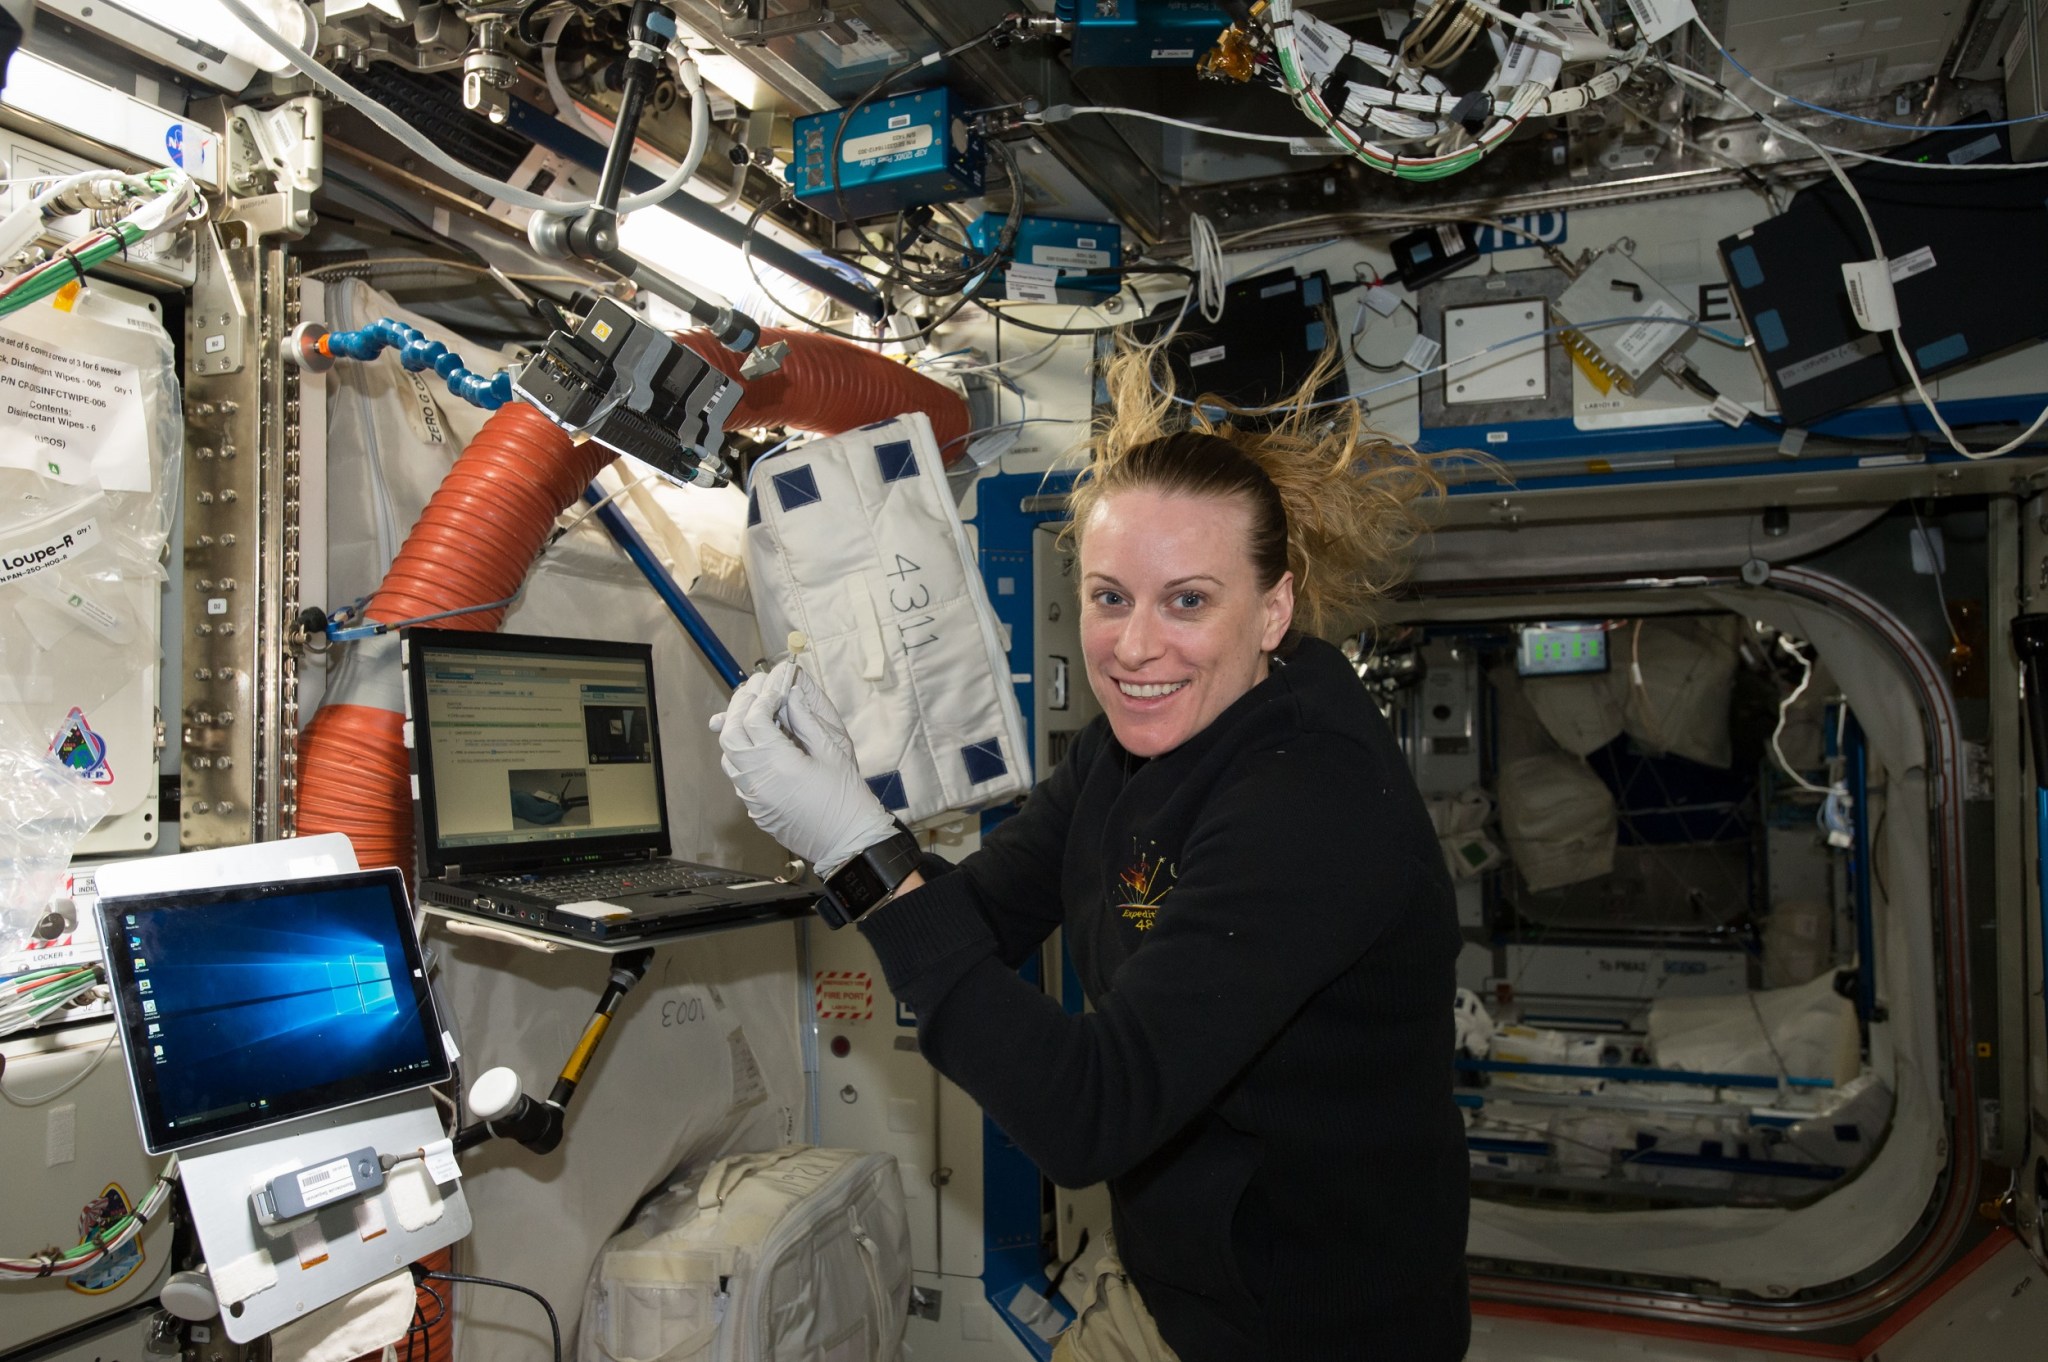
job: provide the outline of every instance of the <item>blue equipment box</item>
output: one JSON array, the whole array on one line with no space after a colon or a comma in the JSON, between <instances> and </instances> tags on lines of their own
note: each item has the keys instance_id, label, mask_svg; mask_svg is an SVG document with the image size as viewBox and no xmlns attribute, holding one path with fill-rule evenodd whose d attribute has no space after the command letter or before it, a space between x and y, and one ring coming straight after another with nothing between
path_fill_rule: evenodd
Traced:
<instances>
[{"instance_id":1,"label":"blue equipment box","mask_svg":"<svg viewBox=\"0 0 2048 1362\"><path fill-rule=\"evenodd\" d=\"M829 219L844 220L888 214L905 208L972 197L983 192L986 154L983 141L958 112L956 96L941 87L898 95L861 107L849 121L841 110L800 117L794 123L794 155L787 176L800 202ZM839 157L838 193L834 192L831 161L836 137Z\"/></svg>"},{"instance_id":2,"label":"blue equipment box","mask_svg":"<svg viewBox=\"0 0 2048 1362\"><path fill-rule=\"evenodd\" d=\"M1014 263L1058 270L1058 286L1108 294L1121 287L1121 278L1114 273L1122 264L1121 231L1117 224L1028 216L1020 220L1011 255ZM987 212L970 225L970 241L978 252L987 252L997 244L1006 215Z\"/></svg>"},{"instance_id":3,"label":"blue equipment box","mask_svg":"<svg viewBox=\"0 0 2048 1362\"><path fill-rule=\"evenodd\" d=\"M1196 0L1083 0L1076 6L1061 5L1058 12L1074 21L1071 58L1072 69L1193 66L1233 21L1221 7Z\"/></svg>"}]
</instances>

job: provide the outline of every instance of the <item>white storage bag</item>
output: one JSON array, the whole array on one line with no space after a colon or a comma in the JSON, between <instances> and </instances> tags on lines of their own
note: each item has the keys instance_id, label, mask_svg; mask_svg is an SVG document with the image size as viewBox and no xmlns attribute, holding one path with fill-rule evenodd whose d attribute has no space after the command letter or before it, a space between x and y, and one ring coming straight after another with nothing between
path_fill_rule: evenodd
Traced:
<instances>
[{"instance_id":1,"label":"white storage bag","mask_svg":"<svg viewBox=\"0 0 2048 1362\"><path fill-rule=\"evenodd\" d=\"M1581 758L1558 752L1518 759L1502 769L1498 782L1502 827L1512 857L1531 891L1542 892L1606 875L1613 871L1618 828L1617 808L1611 792Z\"/></svg>"},{"instance_id":2,"label":"white storage bag","mask_svg":"<svg viewBox=\"0 0 2048 1362\"><path fill-rule=\"evenodd\" d=\"M575 1354L585 1362L896 1362L908 1318L912 1250L899 1172L892 1155L862 1151L791 1147L730 1157L659 1194L597 1255L588 1284Z\"/></svg>"},{"instance_id":3,"label":"white storage bag","mask_svg":"<svg viewBox=\"0 0 2048 1362\"><path fill-rule=\"evenodd\" d=\"M764 645L775 650L792 631L806 639L812 669L846 723L864 778L890 812L912 825L945 813L982 807L1024 792L1032 783L1022 718L1011 683L1009 662L975 559L944 476L940 451L924 414L911 413L776 455L756 467L748 499L747 571Z\"/></svg>"}]
</instances>

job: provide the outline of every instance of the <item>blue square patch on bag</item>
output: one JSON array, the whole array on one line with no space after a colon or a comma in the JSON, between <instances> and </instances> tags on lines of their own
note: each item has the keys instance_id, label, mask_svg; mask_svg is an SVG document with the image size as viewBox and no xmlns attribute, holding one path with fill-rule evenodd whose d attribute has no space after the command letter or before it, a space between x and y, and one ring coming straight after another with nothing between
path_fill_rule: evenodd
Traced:
<instances>
[{"instance_id":1,"label":"blue square patch on bag","mask_svg":"<svg viewBox=\"0 0 2048 1362\"><path fill-rule=\"evenodd\" d=\"M961 750L962 759L970 782L976 784L984 783L1005 776L1008 772L1007 762L1001 752L999 738L992 738L987 740L965 746Z\"/></svg>"},{"instance_id":2,"label":"blue square patch on bag","mask_svg":"<svg viewBox=\"0 0 2048 1362\"><path fill-rule=\"evenodd\" d=\"M913 447L907 440L882 444L876 447L875 452L882 480L888 482L916 477L918 469Z\"/></svg>"},{"instance_id":3,"label":"blue square patch on bag","mask_svg":"<svg viewBox=\"0 0 2048 1362\"><path fill-rule=\"evenodd\" d=\"M886 809L898 811L907 809L909 805L904 782L900 771L892 771L877 776L865 778L865 782L870 790Z\"/></svg>"},{"instance_id":4,"label":"blue square patch on bag","mask_svg":"<svg viewBox=\"0 0 2048 1362\"><path fill-rule=\"evenodd\" d=\"M820 494L811 465L805 465L788 471L774 473L772 477L782 509L786 512L819 502Z\"/></svg>"}]
</instances>

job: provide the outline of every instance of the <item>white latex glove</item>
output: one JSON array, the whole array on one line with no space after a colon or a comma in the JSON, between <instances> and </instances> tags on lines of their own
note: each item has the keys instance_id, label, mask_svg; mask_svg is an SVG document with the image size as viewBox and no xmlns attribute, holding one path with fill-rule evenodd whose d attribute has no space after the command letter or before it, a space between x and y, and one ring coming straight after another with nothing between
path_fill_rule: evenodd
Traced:
<instances>
[{"instance_id":1,"label":"white latex glove","mask_svg":"<svg viewBox=\"0 0 2048 1362\"><path fill-rule=\"evenodd\" d=\"M859 775L852 744L833 705L815 681L788 659L766 673L753 675L739 688L726 711L710 720L723 752L721 764L758 828L810 864L826 879L867 848L886 840L897 832L893 820Z\"/></svg>"}]
</instances>

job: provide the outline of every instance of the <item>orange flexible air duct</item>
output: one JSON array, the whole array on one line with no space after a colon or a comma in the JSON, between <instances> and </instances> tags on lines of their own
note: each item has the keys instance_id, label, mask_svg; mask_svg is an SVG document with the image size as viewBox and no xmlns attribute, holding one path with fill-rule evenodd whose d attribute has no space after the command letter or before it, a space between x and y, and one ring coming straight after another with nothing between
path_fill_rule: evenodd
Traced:
<instances>
[{"instance_id":1,"label":"orange flexible air duct","mask_svg":"<svg viewBox=\"0 0 2048 1362\"><path fill-rule=\"evenodd\" d=\"M966 401L949 388L869 349L813 332L764 327L759 345L785 342L790 346L779 372L746 382L746 391L725 423L729 429L777 424L815 433L835 434L913 411L923 411L930 419L947 465L963 456L971 419ZM724 348L706 331L691 331L674 337L728 377L738 378L742 357Z\"/></svg>"},{"instance_id":2,"label":"orange flexible air duct","mask_svg":"<svg viewBox=\"0 0 2048 1362\"><path fill-rule=\"evenodd\" d=\"M366 611L367 619L391 622L504 599L516 592L558 515L616 454L593 441L580 445L529 404L511 404L497 411L459 457L423 512ZM349 835L362 866L398 865L410 879L414 865L413 825L402 714L389 708L355 703L340 695L321 708L300 738L297 826L302 836L336 831ZM490 631L502 623L503 609L456 616L437 622L446 627Z\"/></svg>"}]
</instances>

